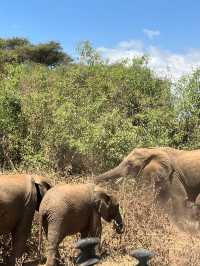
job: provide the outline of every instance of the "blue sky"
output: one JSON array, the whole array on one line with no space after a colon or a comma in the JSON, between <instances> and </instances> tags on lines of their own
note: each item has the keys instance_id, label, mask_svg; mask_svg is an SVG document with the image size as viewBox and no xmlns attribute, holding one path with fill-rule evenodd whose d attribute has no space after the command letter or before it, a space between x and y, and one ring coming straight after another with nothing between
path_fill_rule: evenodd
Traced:
<instances>
[{"instance_id":1,"label":"blue sky","mask_svg":"<svg viewBox=\"0 0 200 266\"><path fill-rule=\"evenodd\" d=\"M67 52L73 55L77 43L84 40L90 40L94 46L112 61L120 58L124 55L128 57L148 53L154 58L153 63L155 69L159 67L161 72L164 66L170 67L176 64L177 69L184 65L184 69L180 74L185 71L187 72L190 66L200 63L200 29L199 25L200 19L200 0L195 0L191 1L185 0L116 0L44 0L1 0L0 15L0 37L24 36L28 38L35 43L53 40L59 41Z\"/></svg>"}]
</instances>

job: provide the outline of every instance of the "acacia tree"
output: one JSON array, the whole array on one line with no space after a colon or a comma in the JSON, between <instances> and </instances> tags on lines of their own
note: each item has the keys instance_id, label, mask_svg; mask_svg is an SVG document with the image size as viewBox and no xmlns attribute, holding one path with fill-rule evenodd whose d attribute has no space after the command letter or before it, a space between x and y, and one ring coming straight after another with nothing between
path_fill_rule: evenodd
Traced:
<instances>
[{"instance_id":1,"label":"acacia tree","mask_svg":"<svg viewBox=\"0 0 200 266\"><path fill-rule=\"evenodd\" d=\"M64 52L61 46L58 42L51 41L47 43L38 44L36 45L32 44L25 38L12 38L10 39L0 39L0 62L3 63L22 63L28 61L47 65L48 66L55 66L59 64L66 64L71 63L72 59L68 54Z\"/></svg>"}]
</instances>

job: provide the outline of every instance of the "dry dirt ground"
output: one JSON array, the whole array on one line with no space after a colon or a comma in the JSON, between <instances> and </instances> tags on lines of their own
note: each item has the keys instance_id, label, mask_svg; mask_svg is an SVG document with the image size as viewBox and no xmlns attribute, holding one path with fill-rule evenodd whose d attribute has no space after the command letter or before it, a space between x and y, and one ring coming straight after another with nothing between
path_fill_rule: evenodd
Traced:
<instances>
[{"instance_id":1,"label":"dry dirt ground","mask_svg":"<svg viewBox=\"0 0 200 266\"><path fill-rule=\"evenodd\" d=\"M170 212L170 202L167 207L168 211L160 209L156 204L154 200L154 195L150 186L140 185L131 181L116 185L106 187L118 195L125 221L126 229L124 235L117 235L114 231L111 224L103 223L103 231L101 252L103 255L103 259L100 265L108 266L137 265L137 262L127 255L131 250L142 247L153 251L157 254L151 261L151 266L200 266L200 232L191 225L185 224L185 230L179 229L168 213ZM60 247L61 258L65 261L65 265L74 265L72 261L77 252L73 247L78 239L78 235L72 237L66 237ZM36 216L32 231L32 236L28 243L27 248L26 261L23 265L29 266L38 265L38 263L32 263L27 261L34 260L37 256L38 235L37 214ZM86 182L86 178L75 178L65 180L65 182ZM43 254L46 254L46 241L43 241ZM0 241L5 243L5 238ZM61 181L54 179L56 183ZM6 254L5 251L1 256Z\"/></svg>"}]
</instances>

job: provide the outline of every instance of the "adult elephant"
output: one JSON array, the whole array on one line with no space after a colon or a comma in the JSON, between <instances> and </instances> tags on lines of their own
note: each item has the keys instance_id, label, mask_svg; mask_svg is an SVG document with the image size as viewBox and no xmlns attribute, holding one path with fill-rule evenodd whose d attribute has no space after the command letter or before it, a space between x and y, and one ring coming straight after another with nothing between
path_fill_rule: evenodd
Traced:
<instances>
[{"instance_id":1,"label":"adult elephant","mask_svg":"<svg viewBox=\"0 0 200 266\"><path fill-rule=\"evenodd\" d=\"M158 200L165 204L170 197L175 211L175 215L180 218L185 212L185 203L187 199L194 202L197 196L200 192L200 150L193 150L189 151L179 150L167 147L158 148L136 148L115 168L95 177L95 182L97 183L124 176L131 175L135 177L140 176L149 177L153 178L156 190Z\"/></svg>"},{"instance_id":2,"label":"adult elephant","mask_svg":"<svg viewBox=\"0 0 200 266\"><path fill-rule=\"evenodd\" d=\"M49 181L44 177L40 176L36 176L24 174L11 174L7 175L0 175L0 234L7 233L11 232L12 236L12 251L9 265L16 265L16 259L21 257L23 253L25 244L31 229L32 222L35 210L39 210L40 203L43 197L46 192L51 186Z\"/></svg>"}]
</instances>

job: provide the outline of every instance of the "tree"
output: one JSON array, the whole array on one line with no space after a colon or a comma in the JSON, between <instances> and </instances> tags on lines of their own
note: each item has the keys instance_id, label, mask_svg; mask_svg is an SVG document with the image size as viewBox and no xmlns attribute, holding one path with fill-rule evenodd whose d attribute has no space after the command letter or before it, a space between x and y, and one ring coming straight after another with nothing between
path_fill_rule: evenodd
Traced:
<instances>
[{"instance_id":1,"label":"tree","mask_svg":"<svg viewBox=\"0 0 200 266\"><path fill-rule=\"evenodd\" d=\"M177 134L180 140L181 146L185 146L186 145L192 148L200 147L200 141L199 143L200 133L200 68L190 75L183 77L177 84L177 93L178 95L176 104L177 118L177 122L179 127L179 131Z\"/></svg>"},{"instance_id":2,"label":"tree","mask_svg":"<svg viewBox=\"0 0 200 266\"><path fill-rule=\"evenodd\" d=\"M61 46L58 42L51 41L47 43L45 43L34 45L30 43L27 39L23 38L13 38L9 39L0 39L0 62L3 63L22 63L28 61L47 65L48 66L55 66L59 64L66 64L71 63L72 59L68 54L64 52Z\"/></svg>"},{"instance_id":3,"label":"tree","mask_svg":"<svg viewBox=\"0 0 200 266\"><path fill-rule=\"evenodd\" d=\"M30 45L30 43L27 38L23 38L13 37L15 38L6 39L0 38L0 49L5 50L13 50L19 47L24 46Z\"/></svg>"},{"instance_id":4,"label":"tree","mask_svg":"<svg viewBox=\"0 0 200 266\"><path fill-rule=\"evenodd\" d=\"M85 64L91 66L95 65L96 64L102 63L102 60L98 52L94 49L89 41L86 41L79 43L77 47L77 51L79 55L79 61L81 64Z\"/></svg>"}]
</instances>

